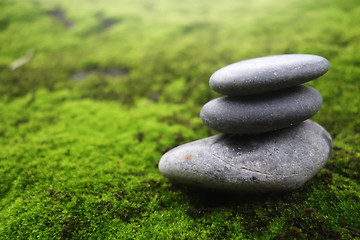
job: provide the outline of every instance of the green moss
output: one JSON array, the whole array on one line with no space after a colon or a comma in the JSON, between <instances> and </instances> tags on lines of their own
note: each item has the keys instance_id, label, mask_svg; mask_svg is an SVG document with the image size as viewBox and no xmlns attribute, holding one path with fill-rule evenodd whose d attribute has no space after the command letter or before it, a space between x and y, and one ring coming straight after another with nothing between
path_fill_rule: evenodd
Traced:
<instances>
[{"instance_id":1,"label":"green moss","mask_svg":"<svg viewBox=\"0 0 360 240\"><path fill-rule=\"evenodd\" d=\"M310 0L278 1L188 1L97 1L9 1L0 1L0 164L0 236L6 239L50 238L63 239L130 239L322 239L360 239L360 122L359 118L360 92L359 50L360 30L356 23L360 20L360 4L356 1L323 0L314 2ZM321 55L329 59L332 68L326 75L308 84L318 89L324 97L323 107L313 119L325 127L333 137L333 154L327 166L302 188L294 192L268 196L245 196L201 190L172 184L158 172L157 163L163 153L180 144L215 134L204 126L198 116L202 104L217 96L208 86L209 76L217 69L233 62L249 58L281 53L309 53ZM33 50L34 57L22 66L12 71L8 65Z\"/></svg>"}]
</instances>

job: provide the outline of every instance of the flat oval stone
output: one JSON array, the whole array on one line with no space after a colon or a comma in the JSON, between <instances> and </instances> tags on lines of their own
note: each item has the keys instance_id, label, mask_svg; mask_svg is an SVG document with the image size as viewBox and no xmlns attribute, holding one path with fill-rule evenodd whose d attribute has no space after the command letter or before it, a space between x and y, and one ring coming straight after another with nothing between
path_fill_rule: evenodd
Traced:
<instances>
[{"instance_id":1,"label":"flat oval stone","mask_svg":"<svg viewBox=\"0 0 360 240\"><path fill-rule=\"evenodd\" d=\"M313 116L320 108L322 104L322 98L320 93L314 88L307 86L298 86L271 92L254 95L235 97L221 97L210 101L204 105L200 113L200 117L205 125L214 130L222 133L235 134L259 133L283 128L297 124Z\"/></svg>"},{"instance_id":2,"label":"flat oval stone","mask_svg":"<svg viewBox=\"0 0 360 240\"><path fill-rule=\"evenodd\" d=\"M159 163L160 172L174 182L221 190L261 192L274 191L286 191L298 188L315 175L326 163L330 157L332 146L332 140L329 134L318 124L310 120L306 120L298 125L288 128L256 135L227 135L221 134L182 145L171 150L162 156Z\"/></svg>"},{"instance_id":3,"label":"flat oval stone","mask_svg":"<svg viewBox=\"0 0 360 240\"><path fill-rule=\"evenodd\" d=\"M230 96L238 96L271 91L301 84L317 78L321 76L327 72L330 66L328 60L320 56L305 54L286 54L284 55L279 55L256 58L235 63L222 68L215 72L210 78L209 84L212 89L218 93Z\"/></svg>"}]
</instances>

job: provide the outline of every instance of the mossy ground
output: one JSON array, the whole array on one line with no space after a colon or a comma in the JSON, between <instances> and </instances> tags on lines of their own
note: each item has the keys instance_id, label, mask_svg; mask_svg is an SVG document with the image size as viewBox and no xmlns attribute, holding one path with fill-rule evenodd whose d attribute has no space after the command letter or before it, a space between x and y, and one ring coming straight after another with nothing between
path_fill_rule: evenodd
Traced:
<instances>
[{"instance_id":1,"label":"mossy ground","mask_svg":"<svg viewBox=\"0 0 360 240\"><path fill-rule=\"evenodd\" d=\"M144 0L130 1L91 1L1 0L0 6L0 237L6 239L133 239L340 239L360 238L360 49L360 1L321 0L256 1L189 1L161 0L156 2ZM325 127L333 137L334 145L332 156L326 167L302 188L291 193L266 196L242 196L201 190L172 184L158 172L157 163L164 152L180 144L215 134L202 124L198 114L202 104L217 96L208 86L209 76L219 68L231 63L249 58L284 53L309 53L324 56L331 62L331 69L326 75L310 83L322 93L324 102L321 110L313 119ZM34 55L31 60L15 70L10 70L9 64L32 51Z\"/></svg>"}]
</instances>

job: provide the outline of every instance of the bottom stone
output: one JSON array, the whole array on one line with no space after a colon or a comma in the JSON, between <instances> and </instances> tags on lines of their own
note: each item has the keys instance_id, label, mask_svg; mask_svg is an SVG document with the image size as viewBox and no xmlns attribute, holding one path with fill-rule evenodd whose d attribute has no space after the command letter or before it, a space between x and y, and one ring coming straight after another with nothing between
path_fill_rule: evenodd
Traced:
<instances>
[{"instance_id":1,"label":"bottom stone","mask_svg":"<svg viewBox=\"0 0 360 240\"><path fill-rule=\"evenodd\" d=\"M227 135L221 134L185 144L171 150L162 156L159 163L159 169L161 173L172 181L187 184L208 188L224 190L260 192L275 191L288 191L298 188L315 175L326 163L330 157L332 146L332 139L325 129L318 124L310 120L306 120L298 125L276 131L250 135Z\"/></svg>"}]
</instances>

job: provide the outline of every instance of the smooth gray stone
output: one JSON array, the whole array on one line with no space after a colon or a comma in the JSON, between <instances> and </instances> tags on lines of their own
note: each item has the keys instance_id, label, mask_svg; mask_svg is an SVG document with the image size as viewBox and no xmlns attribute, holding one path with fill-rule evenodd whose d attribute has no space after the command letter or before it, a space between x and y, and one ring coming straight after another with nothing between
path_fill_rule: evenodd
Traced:
<instances>
[{"instance_id":1,"label":"smooth gray stone","mask_svg":"<svg viewBox=\"0 0 360 240\"><path fill-rule=\"evenodd\" d=\"M314 88L306 86L298 86L271 92L254 95L237 97L221 97L210 101L204 105L200 113L200 117L205 125L212 129L222 133L235 134L257 133L275 130L294 125L299 123L313 116L320 108L322 104L322 98L320 93Z\"/></svg>"},{"instance_id":2,"label":"smooth gray stone","mask_svg":"<svg viewBox=\"0 0 360 240\"><path fill-rule=\"evenodd\" d=\"M162 156L159 163L159 169L162 174L175 182L208 188L224 190L260 192L277 191L286 191L298 188L315 175L326 163L330 157L332 146L332 139L325 129L311 120L306 120L298 125L277 131L254 135L227 135L221 134L182 145L171 150Z\"/></svg>"},{"instance_id":3,"label":"smooth gray stone","mask_svg":"<svg viewBox=\"0 0 360 240\"><path fill-rule=\"evenodd\" d=\"M301 84L317 78L321 76L327 72L330 66L328 60L319 56L307 54L286 54L284 55L279 55L256 58L235 63L222 68L215 72L210 78L209 84L212 89L218 93L230 96L238 96L271 91Z\"/></svg>"}]
</instances>

